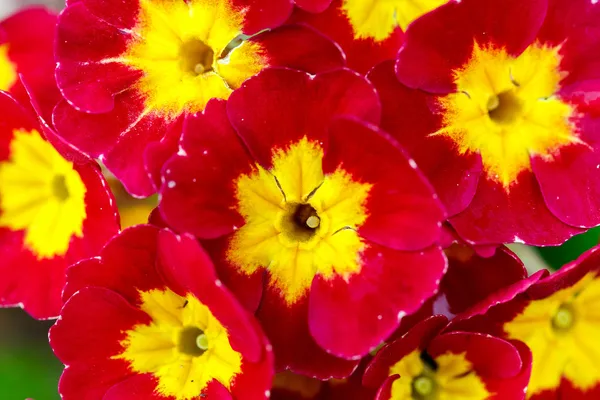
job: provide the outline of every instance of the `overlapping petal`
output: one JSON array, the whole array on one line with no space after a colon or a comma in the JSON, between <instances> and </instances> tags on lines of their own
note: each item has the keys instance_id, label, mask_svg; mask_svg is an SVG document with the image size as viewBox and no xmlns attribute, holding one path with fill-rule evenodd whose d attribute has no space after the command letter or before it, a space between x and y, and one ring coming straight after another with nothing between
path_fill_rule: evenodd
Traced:
<instances>
[{"instance_id":1,"label":"overlapping petal","mask_svg":"<svg viewBox=\"0 0 600 400\"><path fill-rule=\"evenodd\" d=\"M443 317L437 316L425 320L418 324L403 337L387 345L380 350L366 371L363 381L367 386L380 388L377 399L405 398L412 396L438 396L442 397L457 396L473 399L518 399L524 391L530 369L530 358L527 348L491 336L462 332L441 332L447 320Z\"/></svg>"},{"instance_id":2,"label":"overlapping petal","mask_svg":"<svg viewBox=\"0 0 600 400\"><path fill-rule=\"evenodd\" d=\"M226 103L214 102L204 112L187 122L178 153L164 167L161 212L169 224L205 239L224 281L242 298L249 309L258 306L258 316L273 344L278 366L320 378L348 376L356 364L333 357L353 359L366 354L397 327L399 316L412 312L433 292L447 264L437 244L444 214L432 190L409 158L395 142L373 125L379 121L379 103L372 86L357 74L342 70L312 76L287 69L270 69L247 81ZM257 305L257 290L264 285L261 303ZM296 225L301 218L308 227Z\"/></svg>"},{"instance_id":3,"label":"overlapping petal","mask_svg":"<svg viewBox=\"0 0 600 400\"><path fill-rule=\"evenodd\" d=\"M594 360L599 348L590 338L598 331L596 307L598 288L598 249L595 248L554 274L540 279L532 279L517 292L503 298L489 298L477 306L478 311L464 316L454 321L452 328L491 333L513 340L520 340L530 347L533 355L533 367L527 395L527 399L559 398L568 394L572 398L592 398L597 392L600 378Z\"/></svg>"},{"instance_id":4,"label":"overlapping petal","mask_svg":"<svg viewBox=\"0 0 600 400\"><path fill-rule=\"evenodd\" d=\"M408 28L405 42L397 58L395 70L399 82L394 81L391 63L382 63L368 75L379 91L383 109L382 126L405 147L434 186L450 215L449 222L462 238L472 244L523 242L535 245L558 245L584 229L598 225L597 204L597 114L594 110L597 77L593 72L597 63L594 49L598 48L598 7L591 2L541 1L524 2L491 1L485 4L475 1L450 2L417 20Z\"/></svg>"},{"instance_id":5,"label":"overlapping petal","mask_svg":"<svg viewBox=\"0 0 600 400\"><path fill-rule=\"evenodd\" d=\"M65 399L87 397L91 393L112 399L139 398L162 398L195 399L210 395L219 398L267 398L272 376L272 358L269 345L258 326L216 277L210 260L194 239L149 226L138 226L125 231L107 244L99 258L83 262L73 267L69 274L69 292L76 291L67 302L50 334L50 342L56 354L68 367L61 378L59 390ZM129 270L121 268L120 256L132 257ZM171 368L175 365L186 365L188 371ZM93 363L99 367L90 371L89 364ZM91 340L96 346L87 346Z\"/></svg>"},{"instance_id":6,"label":"overlapping petal","mask_svg":"<svg viewBox=\"0 0 600 400\"><path fill-rule=\"evenodd\" d=\"M53 51L54 47L55 28L57 17L52 11L42 7L31 7L14 14L0 22L0 89L8 92L20 103L25 107L29 107L30 98L21 81L25 82L29 88L29 92L36 98L42 109L42 114L46 119L51 113L52 109L60 99L60 94L56 86L54 75L55 64Z\"/></svg>"},{"instance_id":7,"label":"overlapping petal","mask_svg":"<svg viewBox=\"0 0 600 400\"><path fill-rule=\"evenodd\" d=\"M112 1L85 0L71 3L59 16L56 53L58 63L56 73L58 85L65 99L54 110L54 123L63 138L89 155L102 158L104 163L124 184L131 193L140 196L150 195L157 189L148 176L144 160L144 150L148 144L157 142L171 134L185 116L201 112L212 97L226 99L242 82L265 67L282 65L305 70L312 73L342 67L345 61L337 46L315 30L306 27L290 26L257 35L247 40L241 33L253 33L282 23L291 7L289 2L281 1L268 7L260 1L229 0L215 3L203 0L167 2L130 0L118 6ZM147 165L150 173L155 173L156 165ZM285 4L281 11L276 8Z\"/></svg>"},{"instance_id":8,"label":"overlapping petal","mask_svg":"<svg viewBox=\"0 0 600 400\"><path fill-rule=\"evenodd\" d=\"M1 269L3 277L0 281L0 305L5 306L19 305L36 318L48 318L57 316L62 304L61 295L65 281L65 270L71 264L97 254L108 239L117 233L119 226L114 201L98 166L90 160L83 157L73 159L73 152L65 151L68 147L56 148L46 140L47 127L42 126L30 116L30 112L19 105L8 94L0 93L3 115L0 166L1 203L0 225L2 239L0 244L3 261Z\"/></svg>"}]
</instances>

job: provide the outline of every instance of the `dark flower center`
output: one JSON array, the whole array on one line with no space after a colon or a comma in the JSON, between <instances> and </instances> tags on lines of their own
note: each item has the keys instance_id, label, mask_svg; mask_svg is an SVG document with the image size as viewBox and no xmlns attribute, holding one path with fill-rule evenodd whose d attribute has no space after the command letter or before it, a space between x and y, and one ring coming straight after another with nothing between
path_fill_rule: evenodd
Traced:
<instances>
[{"instance_id":1,"label":"dark flower center","mask_svg":"<svg viewBox=\"0 0 600 400\"><path fill-rule=\"evenodd\" d=\"M576 321L576 315L574 309L568 304L562 304L559 308L555 314L552 319L552 326L555 331L560 332L564 332L568 331L572 328Z\"/></svg>"},{"instance_id":2,"label":"dark flower center","mask_svg":"<svg viewBox=\"0 0 600 400\"><path fill-rule=\"evenodd\" d=\"M66 201L69 197L69 191L66 182L66 177L63 175L57 175L53 178L52 185L52 191L55 197L61 201Z\"/></svg>"},{"instance_id":3,"label":"dark flower center","mask_svg":"<svg viewBox=\"0 0 600 400\"><path fill-rule=\"evenodd\" d=\"M492 95L488 100L487 107L489 117L495 122L501 124L508 124L512 123L520 116L523 107L523 103L516 94L514 90L507 90L509 91L502 92L496 95Z\"/></svg>"},{"instance_id":4,"label":"dark flower center","mask_svg":"<svg viewBox=\"0 0 600 400\"><path fill-rule=\"evenodd\" d=\"M320 225L320 218L317 212L310 204L302 203L288 203L287 208L288 211L287 216L284 220L284 231L291 239L299 241L307 241L313 237Z\"/></svg>"},{"instance_id":5,"label":"dark flower center","mask_svg":"<svg viewBox=\"0 0 600 400\"><path fill-rule=\"evenodd\" d=\"M198 328L193 326L188 326L190 327L185 327L180 331L178 345L178 350L182 353L196 357L202 355L208 348L208 340L206 336L202 330Z\"/></svg>"},{"instance_id":6,"label":"dark flower center","mask_svg":"<svg viewBox=\"0 0 600 400\"><path fill-rule=\"evenodd\" d=\"M179 54L180 58L181 67L183 71L196 75L200 75L212 71L213 69L214 52L211 47L206 44L202 41L197 39L192 39L185 42L181 45Z\"/></svg>"}]
</instances>

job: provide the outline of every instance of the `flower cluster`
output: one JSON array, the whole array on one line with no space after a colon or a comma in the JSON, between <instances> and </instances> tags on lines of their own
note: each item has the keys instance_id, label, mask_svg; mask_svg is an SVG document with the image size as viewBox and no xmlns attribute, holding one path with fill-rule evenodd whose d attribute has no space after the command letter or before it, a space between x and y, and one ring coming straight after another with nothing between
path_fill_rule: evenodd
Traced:
<instances>
[{"instance_id":1,"label":"flower cluster","mask_svg":"<svg viewBox=\"0 0 600 400\"><path fill-rule=\"evenodd\" d=\"M57 389L64 400L199 400L316 399L437 400L600 399L600 246L553 274L544 271L530 274L505 244L558 245L600 222L600 5L589 0L70 0L58 16L42 8L31 8L0 22L0 283L0 306L20 306L37 319L57 318L49 334L50 345L65 367ZM136 212L133 197L145 198Z\"/></svg>"}]
</instances>

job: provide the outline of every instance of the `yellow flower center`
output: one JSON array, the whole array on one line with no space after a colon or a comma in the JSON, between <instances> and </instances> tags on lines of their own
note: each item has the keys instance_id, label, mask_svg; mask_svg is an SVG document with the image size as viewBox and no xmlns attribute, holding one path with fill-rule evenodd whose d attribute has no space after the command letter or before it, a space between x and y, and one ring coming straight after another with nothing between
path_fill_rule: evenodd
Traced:
<instances>
[{"instance_id":1,"label":"yellow flower center","mask_svg":"<svg viewBox=\"0 0 600 400\"><path fill-rule=\"evenodd\" d=\"M17 81L18 77L16 67L12 62L8 56L9 44L4 44L0 46L0 90L8 91Z\"/></svg>"},{"instance_id":2,"label":"yellow flower center","mask_svg":"<svg viewBox=\"0 0 600 400\"><path fill-rule=\"evenodd\" d=\"M528 398L545 390L557 388L563 378L567 378L577 389L586 390L600 383L600 368L597 361L600 356L600 343L597 339L600 334L600 280L593 273L589 273L573 286L559 291L546 298L532 301L516 318L504 325L504 329L510 338L520 340L526 343L532 351L533 357L532 373L527 394Z\"/></svg>"},{"instance_id":3,"label":"yellow flower center","mask_svg":"<svg viewBox=\"0 0 600 400\"><path fill-rule=\"evenodd\" d=\"M448 0L344 0L342 9L348 18L353 28L356 39L372 39L376 41L382 41L389 37L393 30L399 27L404 31L411 22L430 11L445 3Z\"/></svg>"},{"instance_id":4,"label":"yellow flower center","mask_svg":"<svg viewBox=\"0 0 600 400\"><path fill-rule=\"evenodd\" d=\"M551 157L563 146L579 142L570 120L574 115L574 109L554 95L564 74L559 69L560 61L559 48L552 48L534 44L517 57L509 56L505 50L491 47L482 48L476 42L470 60L462 67L454 72L454 80L458 91L439 100L443 117L443 127L432 135L442 135L451 138L456 144L457 151L461 154L476 152L481 155L485 171L489 179L501 183L507 190L521 172L531 168L530 160L531 156Z\"/></svg>"},{"instance_id":5,"label":"yellow flower center","mask_svg":"<svg viewBox=\"0 0 600 400\"><path fill-rule=\"evenodd\" d=\"M168 289L164 291L156 290L141 292L142 302L141 309L151 317L152 321L149 325L137 325L127 332L127 336L121 343L125 351L113 358L127 360L134 371L138 373L152 373L158 381L158 392L163 396L183 400L197 398L211 380L215 379L229 389L234 378L241 370L241 355L231 348L227 331L208 309L193 296L182 297Z\"/></svg>"},{"instance_id":6,"label":"yellow flower center","mask_svg":"<svg viewBox=\"0 0 600 400\"><path fill-rule=\"evenodd\" d=\"M240 176L236 181L238 210L247 223L236 231L230 243L227 254L228 259L244 273L252 274L259 268L267 268L270 274L271 283L279 289L286 302L293 303L305 294L317 274L327 278L338 276L346 278L360 271L360 254L366 246L355 231L367 218L365 204L371 185L354 181L351 175L341 168L326 176L322 169L323 150L320 145L305 138L285 149L274 150L272 170L267 171L257 165L253 173Z\"/></svg>"},{"instance_id":7,"label":"yellow flower center","mask_svg":"<svg viewBox=\"0 0 600 400\"><path fill-rule=\"evenodd\" d=\"M82 237L82 222L86 219L85 198L86 188L79 175L73 168L72 163L67 161L35 130L30 132L16 130L10 145L10 159L0 163L0 226L15 230L25 230L24 244L40 259L64 255L68 250L70 241L73 236Z\"/></svg>"},{"instance_id":8,"label":"yellow flower center","mask_svg":"<svg viewBox=\"0 0 600 400\"><path fill-rule=\"evenodd\" d=\"M397 374L401 376L392 383L391 400L413 399L418 400L452 400L456 399L471 400L483 400L488 398L489 394L484 384L477 374L473 372L471 363L466 359L466 353L445 353L433 359L428 355L415 350L392 366L389 372L390 376Z\"/></svg>"},{"instance_id":9,"label":"yellow flower center","mask_svg":"<svg viewBox=\"0 0 600 400\"><path fill-rule=\"evenodd\" d=\"M229 0L208 2L203 0L175 1L141 0L137 24L133 29L134 35L125 53L116 59L108 59L103 62L120 62L143 71L143 77L135 84L145 101L146 112L157 112L169 118L175 118L184 112L191 113L202 111L209 100L213 98L224 99L245 80L258 72L264 67L260 47L255 43L239 40L242 24L242 11L234 8Z\"/></svg>"}]
</instances>

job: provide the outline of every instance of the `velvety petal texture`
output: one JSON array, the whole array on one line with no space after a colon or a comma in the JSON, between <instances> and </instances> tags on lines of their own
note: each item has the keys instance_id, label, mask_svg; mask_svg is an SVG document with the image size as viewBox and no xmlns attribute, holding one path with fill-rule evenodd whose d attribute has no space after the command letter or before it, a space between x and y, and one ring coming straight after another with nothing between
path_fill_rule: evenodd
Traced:
<instances>
[{"instance_id":1,"label":"velvety petal texture","mask_svg":"<svg viewBox=\"0 0 600 400\"><path fill-rule=\"evenodd\" d=\"M368 76L378 90L382 105L382 126L405 147L433 185L450 216L449 222L463 240L476 245L517 242L533 245L559 245L574 235L600 224L598 179L599 164L597 99L598 65L597 49L600 45L599 6L594 2L557 0L513 1L467 1L449 2L423 16L410 25L394 66L387 61L374 68Z\"/></svg>"},{"instance_id":2,"label":"velvety petal texture","mask_svg":"<svg viewBox=\"0 0 600 400\"><path fill-rule=\"evenodd\" d=\"M358 74L344 69L313 75L289 69L271 68L246 81L226 102L210 102L205 111L187 120L178 153L164 166L160 211L166 222L178 230L191 233L206 242L222 279L258 317L273 345L278 369L287 369L321 379L348 377L359 360L397 328L400 317L413 312L433 293L446 267L446 259L437 244L445 214L435 194L413 161L393 138L376 127L380 117L380 104L373 86Z\"/></svg>"},{"instance_id":3,"label":"velvety petal texture","mask_svg":"<svg viewBox=\"0 0 600 400\"><path fill-rule=\"evenodd\" d=\"M0 90L7 91L19 102L25 107L29 107L29 96L23 85L22 81L29 85L29 90L39 102L43 111L42 115L47 118L51 113L53 108L60 99L60 94L57 88L54 76L55 63L53 50L57 17L55 13L43 7L30 7L14 14L0 22Z\"/></svg>"},{"instance_id":4,"label":"velvety petal texture","mask_svg":"<svg viewBox=\"0 0 600 400\"><path fill-rule=\"evenodd\" d=\"M515 286L521 287L523 280L527 278L527 272L523 264L514 253L504 246L493 249L490 254L479 255L473 247L462 243L455 243L450 245L444 251L448 260L448 268L439 284L438 291L423 304L415 313L405 316L401 321L400 327L393 333L392 338L399 338L414 326L424 319L434 315L443 315L451 320L456 317L460 319L464 315L469 313L471 309L489 297L497 298Z\"/></svg>"},{"instance_id":5,"label":"velvety petal texture","mask_svg":"<svg viewBox=\"0 0 600 400\"><path fill-rule=\"evenodd\" d=\"M295 9L288 22L309 25L324 33L341 47L346 55L348 67L362 74L366 74L369 70L380 62L394 59L403 41L404 35L400 27L392 27L382 40L375 40L371 37L362 37L357 35L343 8L344 0L333 0L330 6L324 12L315 13L305 7ZM384 16L391 16L394 12L393 7L383 11ZM374 5L376 1L368 1Z\"/></svg>"},{"instance_id":6,"label":"velvety petal texture","mask_svg":"<svg viewBox=\"0 0 600 400\"><path fill-rule=\"evenodd\" d=\"M440 332L447 320L440 316L434 316L419 323L403 337L385 346L379 351L370 364L363 378L363 383L368 386L381 387L376 399L385 399L408 398L415 395L426 396L434 395L442 397L457 396L476 399L519 399L524 391L530 368L530 360L527 348L523 346L516 346L504 340L486 335L462 332Z\"/></svg>"},{"instance_id":7,"label":"velvety petal texture","mask_svg":"<svg viewBox=\"0 0 600 400\"><path fill-rule=\"evenodd\" d=\"M0 267L0 306L20 306L36 318L57 317L62 304L61 295L65 281L65 271L68 266L85 258L95 256L104 245L120 228L114 200L97 164L79 154L74 160L72 151L63 152L67 147L55 148L46 138L46 132L53 134L47 127L42 126L8 94L1 92L0 103L4 114L0 131L0 194L0 251L3 261Z\"/></svg>"},{"instance_id":8,"label":"velvety petal texture","mask_svg":"<svg viewBox=\"0 0 600 400\"><path fill-rule=\"evenodd\" d=\"M591 339L598 330L597 308L600 262L597 246L551 276L533 278L518 291L506 296L487 299L477 306L477 310L453 321L451 329L459 329L489 333L508 339L521 341L529 347L533 356L532 372L527 394L527 399L561 398L568 395L575 399L583 399L592 398L597 392L600 380L597 368L590 366L595 364L595 356L599 350L597 343Z\"/></svg>"},{"instance_id":9,"label":"velvety petal texture","mask_svg":"<svg viewBox=\"0 0 600 400\"><path fill-rule=\"evenodd\" d=\"M273 372L271 347L258 326L217 278L209 257L192 237L175 235L172 231L141 225L124 231L109 242L97 258L77 264L69 271L67 301L59 319L50 332L50 342L56 354L67 367L60 380L59 391L65 399L95 398L124 399L136 398L169 399L199 399L209 396L216 399L267 399ZM122 262L130 261L127 268L122 268ZM90 369L91 363L99 368Z\"/></svg>"},{"instance_id":10,"label":"velvety petal texture","mask_svg":"<svg viewBox=\"0 0 600 400\"><path fill-rule=\"evenodd\" d=\"M92 157L100 157L107 168L121 180L129 192L137 196L146 196L158 190L150 175L155 174L155 164L144 165L146 145L158 143L182 125L181 118L203 111L210 99L225 99L248 78L268 66L287 66L315 73L342 67L345 61L338 47L323 35L308 27L289 26L255 35L249 40L242 34L252 34L282 24L292 10L291 1L239 0L209 1L205 0L149 1L84 0L69 3L58 19L56 47L56 79L64 99L54 110L53 119L57 130L64 139Z\"/></svg>"}]
</instances>

